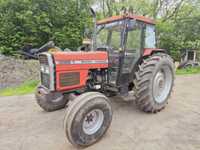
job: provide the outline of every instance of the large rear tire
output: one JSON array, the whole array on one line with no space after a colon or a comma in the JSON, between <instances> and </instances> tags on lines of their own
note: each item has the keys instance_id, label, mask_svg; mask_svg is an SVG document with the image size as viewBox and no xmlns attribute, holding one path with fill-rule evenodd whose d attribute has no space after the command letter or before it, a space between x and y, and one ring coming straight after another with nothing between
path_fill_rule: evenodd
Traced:
<instances>
[{"instance_id":1,"label":"large rear tire","mask_svg":"<svg viewBox=\"0 0 200 150\"><path fill-rule=\"evenodd\" d=\"M111 123L112 117L112 109L108 98L100 93L94 92L89 92L83 94L79 96L70 103L66 111L66 115L64 121L64 129L67 137L70 143L76 146L80 146L83 147L91 145L100 140L103 135L105 134Z\"/></svg>"},{"instance_id":2,"label":"large rear tire","mask_svg":"<svg viewBox=\"0 0 200 150\"><path fill-rule=\"evenodd\" d=\"M158 112L165 108L166 105L171 94L174 83L174 65L173 61L169 55L163 53L159 53L151 56L143 61L143 62L139 67L138 73L137 71L136 74L135 85L136 97L136 103L141 110L145 112L154 113Z\"/></svg>"},{"instance_id":3,"label":"large rear tire","mask_svg":"<svg viewBox=\"0 0 200 150\"><path fill-rule=\"evenodd\" d=\"M44 110L48 112L56 111L57 110L61 109L65 107L68 101L68 97L67 96L62 94L63 93L55 92L48 92L43 88L40 86L38 86L38 87L35 94L36 100L39 106Z\"/></svg>"}]
</instances>

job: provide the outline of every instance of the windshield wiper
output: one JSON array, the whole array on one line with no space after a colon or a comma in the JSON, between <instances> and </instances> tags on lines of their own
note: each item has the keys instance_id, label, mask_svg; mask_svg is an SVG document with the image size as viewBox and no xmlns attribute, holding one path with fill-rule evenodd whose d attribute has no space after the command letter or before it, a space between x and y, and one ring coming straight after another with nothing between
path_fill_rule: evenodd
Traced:
<instances>
[{"instance_id":1,"label":"windshield wiper","mask_svg":"<svg viewBox=\"0 0 200 150\"><path fill-rule=\"evenodd\" d=\"M98 35L100 32L101 31L105 28L105 25L103 25L97 32Z\"/></svg>"}]
</instances>

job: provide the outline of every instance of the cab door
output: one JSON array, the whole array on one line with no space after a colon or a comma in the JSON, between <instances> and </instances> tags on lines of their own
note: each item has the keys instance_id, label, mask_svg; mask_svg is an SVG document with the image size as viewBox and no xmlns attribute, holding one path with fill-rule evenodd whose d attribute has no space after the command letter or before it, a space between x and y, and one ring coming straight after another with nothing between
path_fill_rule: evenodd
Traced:
<instances>
[{"instance_id":1,"label":"cab door","mask_svg":"<svg viewBox=\"0 0 200 150\"><path fill-rule=\"evenodd\" d=\"M133 73L132 75L133 70L137 64L137 63L141 57L142 53L143 41L142 39L144 31L142 24L134 20L129 20L127 21L125 39L124 46L122 63L120 69L121 69L119 77L118 84L123 86L123 84L125 88L130 83L133 78Z\"/></svg>"},{"instance_id":2,"label":"cab door","mask_svg":"<svg viewBox=\"0 0 200 150\"><path fill-rule=\"evenodd\" d=\"M112 39L110 45L111 43L111 49L109 51L109 75L110 73L109 78L110 76L109 81L109 82L113 84L113 85L117 85L118 75L120 70L119 63L120 65L121 51L121 32L117 32L115 31L113 32L112 33Z\"/></svg>"}]
</instances>

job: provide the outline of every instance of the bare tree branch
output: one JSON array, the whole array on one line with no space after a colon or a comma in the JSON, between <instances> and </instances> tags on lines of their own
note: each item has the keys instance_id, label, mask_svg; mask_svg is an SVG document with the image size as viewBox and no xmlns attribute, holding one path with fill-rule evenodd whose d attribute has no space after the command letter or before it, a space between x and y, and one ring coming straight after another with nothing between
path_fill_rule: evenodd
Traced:
<instances>
[{"instance_id":1,"label":"bare tree branch","mask_svg":"<svg viewBox=\"0 0 200 150\"><path fill-rule=\"evenodd\" d=\"M166 9L166 14L163 20L163 22L164 22L173 17L177 14L181 7L184 1L185 0L181 0L180 2L175 5L173 10L168 9L167 11Z\"/></svg>"}]
</instances>

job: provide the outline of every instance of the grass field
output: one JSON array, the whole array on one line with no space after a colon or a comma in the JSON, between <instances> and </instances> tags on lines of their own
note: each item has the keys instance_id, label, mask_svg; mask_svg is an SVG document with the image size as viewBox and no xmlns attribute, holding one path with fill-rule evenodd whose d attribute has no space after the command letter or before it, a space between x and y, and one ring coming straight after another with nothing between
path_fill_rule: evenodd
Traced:
<instances>
[{"instance_id":1,"label":"grass field","mask_svg":"<svg viewBox=\"0 0 200 150\"><path fill-rule=\"evenodd\" d=\"M17 87L2 89L4 90L0 90L0 96L8 96L19 95L23 95L27 94L32 93L34 92L36 87L38 83L38 81L30 80L32 81L28 81Z\"/></svg>"},{"instance_id":2,"label":"grass field","mask_svg":"<svg viewBox=\"0 0 200 150\"><path fill-rule=\"evenodd\" d=\"M176 75L185 75L196 74L200 73L200 67L195 67L197 68L193 68L181 69L176 71Z\"/></svg>"}]
</instances>

